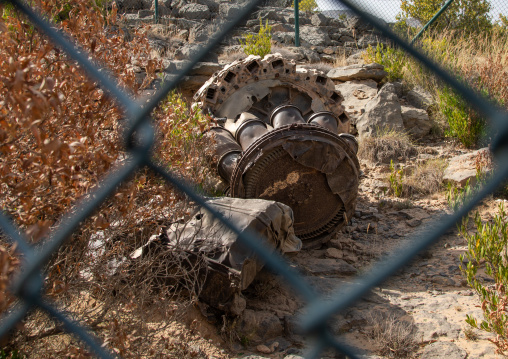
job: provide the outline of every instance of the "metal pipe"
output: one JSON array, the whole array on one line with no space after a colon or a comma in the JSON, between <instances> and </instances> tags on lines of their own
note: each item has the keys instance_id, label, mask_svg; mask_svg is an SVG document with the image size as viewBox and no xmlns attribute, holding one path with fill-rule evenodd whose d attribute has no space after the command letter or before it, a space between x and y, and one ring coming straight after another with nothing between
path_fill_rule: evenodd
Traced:
<instances>
[{"instance_id":1,"label":"metal pipe","mask_svg":"<svg viewBox=\"0 0 508 359\"><path fill-rule=\"evenodd\" d=\"M359 153L358 152L358 148L359 148L358 142L355 137L355 136L352 135L347 133L342 133L338 136L346 142L355 154Z\"/></svg>"},{"instance_id":2,"label":"metal pipe","mask_svg":"<svg viewBox=\"0 0 508 359\"><path fill-rule=\"evenodd\" d=\"M298 107L291 105L283 105L275 108L272 112L270 116L270 123L274 128L278 128L295 123L305 123L305 120L304 120L300 110Z\"/></svg>"},{"instance_id":3,"label":"metal pipe","mask_svg":"<svg viewBox=\"0 0 508 359\"><path fill-rule=\"evenodd\" d=\"M154 16L155 24L159 23L158 22L158 0L154 0Z\"/></svg>"},{"instance_id":4,"label":"metal pipe","mask_svg":"<svg viewBox=\"0 0 508 359\"><path fill-rule=\"evenodd\" d=\"M268 132L268 129L265 122L259 119L250 119L245 121L237 128L235 136L238 143L240 143L242 149L245 150L261 136Z\"/></svg>"},{"instance_id":5,"label":"metal pipe","mask_svg":"<svg viewBox=\"0 0 508 359\"><path fill-rule=\"evenodd\" d=\"M339 121L335 115L331 112L325 111L320 111L322 112L317 112L312 115L308 118L307 123L317 125L322 127L336 134L337 134L338 130Z\"/></svg>"},{"instance_id":6,"label":"metal pipe","mask_svg":"<svg viewBox=\"0 0 508 359\"><path fill-rule=\"evenodd\" d=\"M230 184L231 177L235 168L236 168L238 160L241 155L241 151L233 151L224 154L218 161L217 169L219 174L221 178L225 180L228 185Z\"/></svg>"},{"instance_id":7,"label":"metal pipe","mask_svg":"<svg viewBox=\"0 0 508 359\"><path fill-rule=\"evenodd\" d=\"M211 139L214 155L218 159L217 164L217 170L220 175L228 184L233 171L236 166L236 162L242 151L242 149L229 131L221 127L213 127L204 133L205 136Z\"/></svg>"},{"instance_id":8,"label":"metal pipe","mask_svg":"<svg viewBox=\"0 0 508 359\"><path fill-rule=\"evenodd\" d=\"M298 47L300 46L299 31L299 0L294 0L295 22L295 46Z\"/></svg>"},{"instance_id":9,"label":"metal pipe","mask_svg":"<svg viewBox=\"0 0 508 359\"><path fill-rule=\"evenodd\" d=\"M410 45L414 45L413 44L429 26L443 13L452 2L454 0L448 0L443 6L432 18L432 19L427 22L427 23L412 40L411 39Z\"/></svg>"}]
</instances>

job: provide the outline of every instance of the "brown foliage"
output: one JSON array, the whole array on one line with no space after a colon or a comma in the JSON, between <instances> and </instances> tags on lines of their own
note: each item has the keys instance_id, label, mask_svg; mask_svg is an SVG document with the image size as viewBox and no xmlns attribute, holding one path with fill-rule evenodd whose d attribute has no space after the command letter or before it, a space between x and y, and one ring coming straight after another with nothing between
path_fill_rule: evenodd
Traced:
<instances>
[{"instance_id":1,"label":"brown foliage","mask_svg":"<svg viewBox=\"0 0 508 359\"><path fill-rule=\"evenodd\" d=\"M87 195L100 184L100 180L116 166L128 160L121 138L123 118L122 112L96 84L88 79L85 72L32 27L24 18L11 9L0 7L4 14L1 22L0 47L0 71L0 206L25 233L30 241L40 243L65 212L71 212L76 200ZM147 259L137 267L128 266L130 252L144 243L166 223L188 213L189 206L184 197L165 182L146 170L141 170L128 182L123 184L92 218L88 219L59 251L46 268L46 295L93 328L101 329L100 334L123 355L135 357L152 343L146 339L133 350L126 341L147 337L166 322L160 321L149 328L143 322L152 321L155 310L170 316L175 310L171 301L181 300L175 287L152 288L153 282L142 276L154 262L154 258ZM150 58L148 41L136 32L133 41L127 41L122 30L117 26L115 9L104 17L90 0L72 0L68 17L56 23L99 63L104 63L126 90L136 94L151 82L160 64ZM189 109L179 96L172 94L153 114L156 123L158 143L154 151L155 161L195 183L203 183L208 175L203 169L204 148L200 134L210 122L200 112ZM36 312L26 320L24 331L15 337L13 344L23 351L37 350L41 338L60 333L59 325L47 324L48 318ZM0 250L0 288L4 291L18 261L4 245ZM44 12L49 20L60 18L62 3L57 0L31 2ZM187 271L184 257L158 258L158 260L172 260L173 274ZM193 290L198 287L197 271L186 275L183 285ZM141 83L136 80L134 65L146 70L146 77ZM11 304L12 298L0 298L0 313ZM168 275L167 268L158 265L153 277ZM62 352L44 347L49 356ZM165 300L165 305L146 308Z\"/></svg>"}]
</instances>

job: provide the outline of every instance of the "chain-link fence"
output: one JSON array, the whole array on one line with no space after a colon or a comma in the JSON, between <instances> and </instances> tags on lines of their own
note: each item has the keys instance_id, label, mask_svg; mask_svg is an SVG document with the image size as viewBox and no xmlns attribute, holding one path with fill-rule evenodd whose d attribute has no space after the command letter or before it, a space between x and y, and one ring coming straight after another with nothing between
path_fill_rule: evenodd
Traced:
<instances>
[{"instance_id":1,"label":"chain-link fence","mask_svg":"<svg viewBox=\"0 0 508 359\"><path fill-rule=\"evenodd\" d=\"M201 61L211 54L218 45L232 35L237 24L247 20L256 11L257 1L245 2L237 5L228 3L224 8L231 21L221 22L217 33L204 32L210 40L198 45L183 57L190 60L174 70L173 76L163 81L161 88L142 103L134 101L105 70L99 68L84 49L79 49L51 24L24 3L16 1L10 2L31 21L36 28L47 35L55 45L63 51L85 71L124 111L124 140L126 151L126 158L100 182L97 188L91 188L84 198L67 210L67 214L60 219L45 241L34 246L28 243L20 231L4 213L0 217L0 227L5 237L16 244L22 259L21 268L12 285L11 291L18 299L17 304L7 310L0 328L0 337L4 337L35 308L40 309L56 320L62 323L66 330L80 338L96 356L107 358L114 356L108 347L100 344L93 334L62 311L43 296L46 266L54 254L59 251L81 224L96 211L107 198L115 194L118 186L126 182L131 175L147 168L161 176L165 181L184 193L187 197L219 218L240 238L243 244L253 250L270 269L284 277L286 282L303 297L307 304L300 321L301 332L316 339L308 354L309 358L318 358L323 350L330 347L351 357L358 357L355 350L334 337L329 330L329 319L354 304L374 287L379 285L405 265L420 252L434 243L450 228L472 209L477 202L496 188L508 175L508 154L505 144L508 139L508 116L506 112L494 106L458 81L416 49L400 39L382 21L365 11L352 1L345 0L341 2L333 2L333 11L347 8L379 31L388 39L417 59L443 81L449 84L482 114L487 118L494 132L491 147L498 160L498 170L491 180L473 199L457 212L435 224L432 231L415 240L413 245L405 249L404 255L392 256L376 266L372 271L358 278L356 283L342 287L332 295L332 300L320 298L314 291L287 262L263 246L261 241L254 236L239 232L233 223L209 206L197 192L173 173L161 167L152 157L152 148L155 143L154 127L150 120L151 113L167 95ZM209 16L210 10L193 3L178 8L179 14L184 14L187 10L195 16ZM141 3L124 1L119 5L119 9L133 9ZM186 36L196 29L192 19ZM143 12L150 4L143 2ZM266 16L277 16L267 11ZM163 17L165 10L160 10ZM161 6L165 3L159 0Z\"/></svg>"}]
</instances>

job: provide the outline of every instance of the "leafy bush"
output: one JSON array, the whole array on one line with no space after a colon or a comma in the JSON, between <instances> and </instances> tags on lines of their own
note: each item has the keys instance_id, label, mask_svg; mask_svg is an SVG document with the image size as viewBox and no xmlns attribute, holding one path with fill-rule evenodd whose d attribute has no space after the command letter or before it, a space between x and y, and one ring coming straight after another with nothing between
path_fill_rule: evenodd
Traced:
<instances>
[{"instance_id":1,"label":"leafy bush","mask_svg":"<svg viewBox=\"0 0 508 359\"><path fill-rule=\"evenodd\" d=\"M245 54L250 55L257 55L263 57L271 52L271 27L268 23L268 20L266 20L265 26L260 18L260 27L259 31L257 35L251 34L247 34L243 36L243 39L240 39L240 43Z\"/></svg>"},{"instance_id":2,"label":"leafy bush","mask_svg":"<svg viewBox=\"0 0 508 359\"><path fill-rule=\"evenodd\" d=\"M485 135L486 133L486 125L485 120L478 115L475 111L471 109L465 101L453 91L447 87L444 87L438 91L439 100L438 105L441 113L446 120L449 126L445 133L447 136L456 137L465 146L469 148L476 146Z\"/></svg>"},{"instance_id":3,"label":"leafy bush","mask_svg":"<svg viewBox=\"0 0 508 359\"><path fill-rule=\"evenodd\" d=\"M467 266L461 265L461 269L466 277L468 283L479 295L484 316L480 323L478 319L468 315L466 321L471 326L495 334L496 339L489 339L498 347L498 351L505 354L508 350L508 313L507 309L508 303L508 296L506 290L508 283L508 223L506 219L506 213L502 204L500 204L498 212L491 222L482 222L480 215L476 212L474 220L476 229L476 233L469 233L468 228L468 217L464 218L460 228L460 233L467 240L468 248L465 254L461 256L461 263L467 259ZM485 269L485 274L494 280L494 285L488 284L478 272L481 267Z\"/></svg>"},{"instance_id":4,"label":"leafy bush","mask_svg":"<svg viewBox=\"0 0 508 359\"><path fill-rule=\"evenodd\" d=\"M298 3L298 7L299 11L310 12L316 11L316 10L318 7L316 0L299 0ZM292 6L294 9L294 2L293 0Z\"/></svg>"},{"instance_id":5,"label":"leafy bush","mask_svg":"<svg viewBox=\"0 0 508 359\"><path fill-rule=\"evenodd\" d=\"M401 50L388 46L386 46L382 43L378 43L375 49L370 44L363 54L363 58L365 62L370 63L374 62L383 65L387 74L387 80L391 81L403 78L404 73L403 70L406 61L406 57L405 53Z\"/></svg>"},{"instance_id":6,"label":"leafy bush","mask_svg":"<svg viewBox=\"0 0 508 359\"><path fill-rule=\"evenodd\" d=\"M404 171L402 165L399 170L396 170L393 161L393 159L390 164L390 174L389 178L390 186L390 192L396 197L401 197L403 192L403 187Z\"/></svg>"},{"instance_id":7,"label":"leafy bush","mask_svg":"<svg viewBox=\"0 0 508 359\"><path fill-rule=\"evenodd\" d=\"M447 28L459 30L467 34L472 33L477 33L492 30L491 18L489 14L491 7L489 0L462 0L452 2L450 6L440 16L432 25L434 29L441 31ZM416 18L424 25L440 10L446 1L444 0L403 0L401 4L401 12L398 16L399 21L411 18Z\"/></svg>"},{"instance_id":8,"label":"leafy bush","mask_svg":"<svg viewBox=\"0 0 508 359\"><path fill-rule=\"evenodd\" d=\"M508 38L505 31L500 30L487 33L479 33L466 35L456 31L431 31L425 34L419 43L426 55L448 70L472 88L502 106L508 109ZM430 111L436 123L441 125L441 132L449 136L458 138L465 146L470 147L481 145L482 136L487 132L485 121L476 113L470 109L467 103L435 77L432 71L427 69L414 59L386 46L379 45L374 48L368 48L364 56L365 62L379 62L385 66L390 80L402 77L406 88L417 87L422 87L432 95L437 105L431 107Z\"/></svg>"}]
</instances>

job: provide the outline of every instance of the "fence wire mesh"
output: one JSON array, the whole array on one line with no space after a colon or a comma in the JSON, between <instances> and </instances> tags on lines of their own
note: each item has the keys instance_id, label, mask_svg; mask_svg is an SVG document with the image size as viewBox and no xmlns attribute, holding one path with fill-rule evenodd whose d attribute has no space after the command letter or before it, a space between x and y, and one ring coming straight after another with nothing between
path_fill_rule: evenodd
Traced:
<instances>
[{"instance_id":1,"label":"fence wire mesh","mask_svg":"<svg viewBox=\"0 0 508 359\"><path fill-rule=\"evenodd\" d=\"M235 25L247 21L258 21L258 17L272 19L280 15L267 8L257 9L259 0L234 4L222 3L213 9L193 3L177 6L170 2L159 1L161 20L186 23L187 28L175 25L183 41L199 39L205 43L188 49L180 58L188 60L175 67L160 82L160 90L149 92L151 96L138 103L117 84L116 80L95 62L84 49L78 47L51 23L24 3L17 1L2 1L11 4L28 18L38 30L44 33L91 77L124 111L124 142L126 150L126 159L107 172L105 178L81 200L73 205L51 230L44 241L34 246L27 242L24 235L5 214L0 214L0 227L5 237L16 245L22 260L21 267L12 284L11 291L18 299L17 304L8 309L1 322L0 337L4 337L35 308L39 308L64 326L67 331L82 340L95 355L106 359L117 355L107 345L103 345L92 332L79 323L81 318L75 318L61 310L43 294L48 262L64 245L87 219L135 173L148 169L155 172L190 199L222 220L241 240L243 244L254 251L271 270L281 275L285 281L308 302L300 321L301 331L315 340L306 357L317 359L326 348L333 348L351 358L358 357L357 351L332 335L329 329L330 318L356 303L374 287L381 284L423 250L427 248L471 210L482 199L508 177L508 114L466 87L453 76L430 60L417 49L398 37L380 18L378 9L373 9L355 1L329 1L326 5L316 2L322 11L347 11L346 15L355 14L371 25L387 39L417 59L443 81L450 85L488 120L493 131L491 147L498 160L498 170L488 184L470 201L454 214L436 224L431 232L423 234L402 255L392 256L376 266L373 270L357 279L354 284L343 286L331 296L332 300L321 298L315 292L285 260L265 247L255 236L240 232L233 223L208 205L204 198L190 185L175 174L162 167L153 157L156 140L154 125L150 119L153 111L158 105L200 61L213 54L217 45L228 42L235 43ZM137 21L153 16L152 1L117 1L118 10L126 13L125 18L129 21ZM347 34L342 34L335 39L337 47L348 47ZM174 11L187 16L186 20L170 19ZM201 24L200 20L212 20L211 24ZM135 16L128 17L133 10L139 11ZM288 34L293 30L289 23ZM343 13L337 13L339 21ZM292 17L289 9L287 16Z\"/></svg>"}]
</instances>

